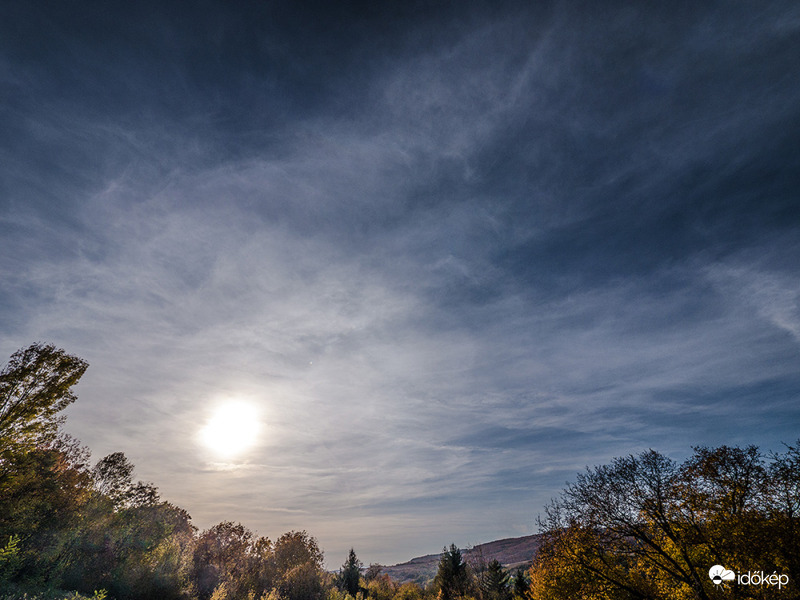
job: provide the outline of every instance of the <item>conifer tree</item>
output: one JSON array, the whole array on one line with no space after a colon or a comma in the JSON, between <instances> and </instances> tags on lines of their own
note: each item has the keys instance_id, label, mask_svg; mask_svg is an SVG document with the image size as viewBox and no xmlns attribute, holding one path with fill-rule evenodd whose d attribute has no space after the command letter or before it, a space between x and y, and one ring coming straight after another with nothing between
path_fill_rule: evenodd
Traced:
<instances>
[{"instance_id":1,"label":"conifer tree","mask_svg":"<svg viewBox=\"0 0 800 600\"><path fill-rule=\"evenodd\" d=\"M510 600L511 594L509 588L509 581L510 577L497 559L493 559L488 565L486 571L482 574L480 582L481 590L484 600Z\"/></svg>"},{"instance_id":2,"label":"conifer tree","mask_svg":"<svg viewBox=\"0 0 800 600\"><path fill-rule=\"evenodd\" d=\"M438 570L434 582L439 591L439 597L442 600L455 600L466 595L470 587L469 573L460 550L455 544L451 544L449 549L444 548L439 561Z\"/></svg>"},{"instance_id":3,"label":"conifer tree","mask_svg":"<svg viewBox=\"0 0 800 600\"><path fill-rule=\"evenodd\" d=\"M351 548L347 560L342 566L339 578L340 584L340 588L354 598L355 598L359 590L360 578L360 574L363 563L359 561L353 548Z\"/></svg>"},{"instance_id":4,"label":"conifer tree","mask_svg":"<svg viewBox=\"0 0 800 600\"><path fill-rule=\"evenodd\" d=\"M529 588L529 583L525 572L522 567L518 567L515 574L513 586L513 597L517 600L521 600L525 599Z\"/></svg>"}]
</instances>

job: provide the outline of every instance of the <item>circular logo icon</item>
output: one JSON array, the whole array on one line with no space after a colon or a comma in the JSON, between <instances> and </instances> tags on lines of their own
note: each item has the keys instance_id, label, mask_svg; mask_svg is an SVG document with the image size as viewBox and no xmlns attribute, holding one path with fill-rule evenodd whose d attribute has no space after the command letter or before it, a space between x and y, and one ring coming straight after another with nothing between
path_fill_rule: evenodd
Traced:
<instances>
[{"instance_id":1,"label":"circular logo icon","mask_svg":"<svg viewBox=\"0 0 800 600\"><path fill-rule=\"evenodd\" d=\"M735 576L734 571L725 569L722 565L715 565L710 568L709 572L709 576L712 581L715 585L719 585L723 582L734 580Z\"/></svg>"}]
</instances>

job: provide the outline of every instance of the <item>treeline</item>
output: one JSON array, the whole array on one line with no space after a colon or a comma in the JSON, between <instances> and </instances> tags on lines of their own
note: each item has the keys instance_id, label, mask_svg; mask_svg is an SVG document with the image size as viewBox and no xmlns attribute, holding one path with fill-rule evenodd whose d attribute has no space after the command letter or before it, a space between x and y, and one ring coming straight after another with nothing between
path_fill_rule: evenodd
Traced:
<instances>
[{"instance_id":1,"label":"treeline","mask_svg":"<svg viewBox=\"0 0 800 600\"><path fill-rule=\"evenodd\" d=\"M414 582L400 584L381 572L381 565L371 565L365 570L352 549L347 561L342 566L336 579L337 586L343 595L342 600L527 600L528 578L523 569L517 569L513 574L508 571L496 560L486 561L480 554L474 555L467 561L459 548L453 544L448 548L444 548L440 556L436 577L422 585Z\"/></svg>"},{"instance_id":2,"label":"treeline","mask_svg":"<svg viewBox=\"0 0 800 600\"><path fill-rule=\"evenodd\" d=\"M47 589L75 590L90 595L101 589L114 599L171 599L226 600L230 599L311 600L324 598L330 577L323 571L323 555L315 539L304 532L290 531L274 541L254 535L240 523L224 522L198 533L186 511L158 498L157 490L150 484L134 483L130 477L132 466L120 452L105 458L90 470L82 460L86 454L71 441L58 440L48 447L38 448L4 460L0 485L0 537L7 541L0 559L0 569L7 593Z\"/></svg>"},{"instance_id":3,"label":"treeline","mask_svg":"<svg viewBox=\"0 0 800 600\"><path fill-rule=\"evenodd\" d=\"M133 466L122 453L113 453L91 466L89 452L74 439L59 433L60 411L76 399L71 390L88 367L86 362L50 345L35 344L14 354L0 374L0 600L60 600L67 598L138 600L568 600L575 598L613 600L711 600L717 598L800 598L800 444L766 456L754 447L699 448L681 465L654 451L615 460L611 464L587 470L548 506L541 522L542 544L530 570L510 573L496 560L486 562L478 553L467 561L455 544L442 550L435 579L424 584L394 582L375 564L365 569L353 549L336 575L323 570L323 554L315 539L304 531L290 531L274 541L255 535L241 524L225 522L199 532L186 511L161 499L154 484L133 480ZM717 564L726 570L726 579L715 582L708 570ZM765 574L757 580L744 572Z\"/></svg>"},{"instance_id":4,"label":"treeline","mask_svg":"<svg viewBox=\"0 0 800 600\"><path fill-rule=\"evenodd\" d=\"M185 510L161 499L154 484L133 480L134 467L121 451L112 454L91 465L89 450L59 431L59 412L76 399L71 390L88 367L86 362L50 345L35 344L14 354L0 373L0 600L54 600L83 598L129 600L447 600L468 596L480 600L512 600L512 580L498 562L465 564L456 546L444 551L436 579L423 586L413 583L399 584L381 572L379 564L364 569L353 549L337 575L323 569L323 554L315 539L304 531L291 531L274 540L256 536L241 524L225 521L200 533ZM517 600L523 600L525 574L517 573Z\"/></svg>"},{"instance_id":5,"label":"treeline","mask_svg":"<svg viewBox=\"0 0 800 600\"><path fill-rule=\"evenodd\" d=\"M133 466L121 452L114 453L90 466L88 450L68 436L59 433L59 412L75 399L72 389L88 367L86 362L50 345L35 344L14 354L0 373L0 589L2 598L65 598L63 590L76 591L89 597L140 600L226 600L230 599L321 600L333 585L323 569L323 554L315 539L302 530L285 533L274 542L265 537L257 537L240 523L224 522L200 533L185 510L161 500L156 486L133 479Z\"/></svg>"}]
</instances>

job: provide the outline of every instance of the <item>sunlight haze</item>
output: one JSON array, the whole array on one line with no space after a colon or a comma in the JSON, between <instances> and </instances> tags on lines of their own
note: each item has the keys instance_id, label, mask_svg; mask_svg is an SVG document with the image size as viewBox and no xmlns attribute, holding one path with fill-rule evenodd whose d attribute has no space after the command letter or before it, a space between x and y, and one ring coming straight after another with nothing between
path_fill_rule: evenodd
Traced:
<instances>
[{"instance_id":1,"label":"sunlight haze","mask_svg":"<svg viewBox=\"0 0 800 600\"><path fill-rule=\"evenodd\" d=\"M253 406L242 402L233 401L227 402L216 408L207 423L200 432L200 437L203 444L217 455L227 458L231 458L241 454L253 446L257 441L262 428L257 411Z\"/></svg>"}]
</instances>

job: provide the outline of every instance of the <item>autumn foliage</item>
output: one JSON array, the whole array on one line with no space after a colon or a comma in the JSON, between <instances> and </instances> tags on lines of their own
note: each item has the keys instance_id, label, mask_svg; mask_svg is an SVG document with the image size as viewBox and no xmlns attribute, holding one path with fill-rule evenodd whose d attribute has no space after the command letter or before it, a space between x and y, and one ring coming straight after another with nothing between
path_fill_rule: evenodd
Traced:
<instances>
[{"instance_id":1,"label":"autumn foliage","mask_svg":"<svg viewBox=\"0 0 800 600\"><path fill-rule=\"evenodd\" d=\"M549 506L541 525L546 537L532 569L530 600L581 598L618 599L710 600L717 598L796 598L800 568L800 446L788 446L785 452L764 457L755 447L742 448L723 446L716 448L697 447L689 459L679 464L652 450L638 455L617 459L609 465L588 469ZM759 572L786 576L789 586L745 585L736 580L716 585L709 576L709 568L718 564L736 573Z\"/></svg>"},{"instance_id":2,"label":"autumn foliage","mask_svg":"<svg viewBox=\"0 0 800 600\"><path fill-rule=\"evenodd\" d=\"M134 480L134 465L119 451L91 464L89 450L59 431L60 411L75 399L72 389L86 369L87 363L49 345L35 344L14 354L0 374L0 599L61 600L68 597L101 600L551 600L594 599L710 600L726 598L797 598L800 573L800 444L766 456L754 447L696 447L692 456L680 464L652 450L585 471L549 505L540 521L544 540L530 570L510 573L497 561L466 561L457 545L443 548L435 578L424 585L392 581L377 564L365 569L352 548L338 575L326 572L317 540L305 531L289 531L274 541L256 535L240 523L226 521L199 532L186 511L161 499L155 484ZM715 584L708 575L713 564L741 573L749 571L786 575L788 586L745 585L739 579Z\"/></svg>"}]
</instances>

